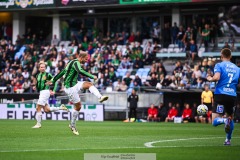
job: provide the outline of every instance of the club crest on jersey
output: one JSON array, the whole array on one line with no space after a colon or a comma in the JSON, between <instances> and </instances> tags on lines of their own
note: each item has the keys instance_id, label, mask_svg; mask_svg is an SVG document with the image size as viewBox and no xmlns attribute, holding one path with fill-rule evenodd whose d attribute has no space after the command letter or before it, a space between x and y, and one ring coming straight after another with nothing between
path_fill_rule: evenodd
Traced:
<instances>
[{"instance_id":1,"label":"club crest on jersey","mask_svg":"<svg viewBox=\"0 0 240 160\"><path fill-rule=\"evenodd\" d=\"M43 75L42 80L46 80L47 78L48 77L44 76Z\"/></svg>"}]
</instances>

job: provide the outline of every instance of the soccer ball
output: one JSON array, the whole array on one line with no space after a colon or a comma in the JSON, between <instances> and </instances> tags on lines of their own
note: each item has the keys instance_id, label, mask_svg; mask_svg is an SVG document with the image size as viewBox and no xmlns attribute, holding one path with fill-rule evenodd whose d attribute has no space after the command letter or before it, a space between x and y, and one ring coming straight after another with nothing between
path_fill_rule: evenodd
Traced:
<instances>
[{"instance_id":1,"label":"soccer ball","mask_svg":"<svg viewBox=\"0 0 240 160\"><path fill-rule=\"evenodd\" d=\"M206 105L202 104L197 107L197 111L198 115L206 115L208 111L208 107Z\"/></svg>"}]
</instances>

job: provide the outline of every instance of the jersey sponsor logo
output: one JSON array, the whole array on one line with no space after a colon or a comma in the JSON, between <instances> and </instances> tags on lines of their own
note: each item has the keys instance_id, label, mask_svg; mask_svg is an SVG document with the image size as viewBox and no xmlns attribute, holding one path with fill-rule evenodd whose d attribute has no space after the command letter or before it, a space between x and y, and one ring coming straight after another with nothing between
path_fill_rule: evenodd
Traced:
<instances>
[{"instance_id":1,"label":"jersey sponsor logo","mask_svg":"<svg viewBox=\"0 0 240 160\"><path fill-rule=\"evenodd\" d=\"M223 90L223 91L227 92L231 92L234 93L235 92L234 89L230 88L228 88L224 87Z\"/></svg>"}]
</instances>

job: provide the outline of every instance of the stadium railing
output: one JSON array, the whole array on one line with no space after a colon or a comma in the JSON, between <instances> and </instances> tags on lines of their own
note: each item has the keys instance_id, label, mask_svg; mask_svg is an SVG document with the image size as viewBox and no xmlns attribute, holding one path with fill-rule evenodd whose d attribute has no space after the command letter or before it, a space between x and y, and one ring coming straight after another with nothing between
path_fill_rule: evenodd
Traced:
<instances>
[{"instance_id":1,"label":"stadium railing","mask_svg":"<svg viewBox=\"0 0 240 160\"><path fill-rule=\"evenodd\" d=\"M202 57L220 57L220 52L203 52L202 55ZM232 52L232 56L235 57L240 57L240 52Z\"/></svg>"}]
</instances>

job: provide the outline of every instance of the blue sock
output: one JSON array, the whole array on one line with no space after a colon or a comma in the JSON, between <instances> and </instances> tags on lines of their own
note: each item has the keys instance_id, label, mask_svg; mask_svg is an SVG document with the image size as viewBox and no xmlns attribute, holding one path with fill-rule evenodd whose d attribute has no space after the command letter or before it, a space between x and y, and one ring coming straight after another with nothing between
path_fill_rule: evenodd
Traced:
<instances>
[{"instance_id":1,"label":"blue sock","mask_svg":"<svg viewBox=\"0 0 240 160\"><path fill-rule=\"evenodd\" d=\"M214 119L212 123L213 126L217 126L225 123L226 118L222 118L218 117Z\"/></svg>"},{"instance_id":2,"label":"blue sock","mask_svg":"<svg viewBox=\"0 0 240 160\"><path fill-rule=\"evenodd\" d=\"M230 140L231 140L233 129L234 131L234 124L233 120L231 120L230 125L230 131L231 132L227 133L227 139Z\"/></svg>"}]
</instances>

